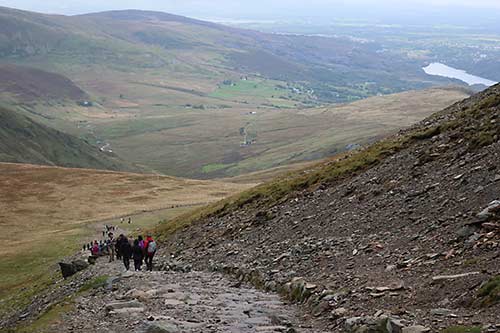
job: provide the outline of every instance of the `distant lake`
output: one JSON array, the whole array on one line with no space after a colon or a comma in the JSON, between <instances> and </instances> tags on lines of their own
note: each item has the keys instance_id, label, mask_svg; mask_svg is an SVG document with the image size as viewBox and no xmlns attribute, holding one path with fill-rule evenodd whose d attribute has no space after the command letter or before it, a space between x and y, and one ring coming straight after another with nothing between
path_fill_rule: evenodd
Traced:
<instances>
[{"instance_id":1,"label":"distant lake","mask_svg":"<svg viewBox=\"0 0 500 333\"><path fill-rule=\"evenodd\" d=\"M496 84L497 82L476 76L470 74L463 70L458 69L445 65L441 63L432 63L423 69L427 75L435 75L450 78L458 79L470 85L478 84L482 84L486 86L491 86Z\"/></svg>"}]
</instances>

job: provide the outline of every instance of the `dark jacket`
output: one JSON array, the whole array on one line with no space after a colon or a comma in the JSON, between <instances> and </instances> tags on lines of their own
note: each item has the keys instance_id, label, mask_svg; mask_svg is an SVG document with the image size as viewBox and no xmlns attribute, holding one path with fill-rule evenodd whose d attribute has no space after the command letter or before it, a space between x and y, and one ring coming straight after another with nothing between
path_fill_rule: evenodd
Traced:
<instances>
[{"instance_id":1,"label":"dark jacket","mask_svg":"<svg viewBox=\"0 0 500 333\"><path fill-rule=\"evenodd\" d=\"M127 239L123 239L121 243L120 251L123 257L130 258L132 255L132 247Z\"/></svg>"},{"instance_id":2,"label":"dark jacket","mask_svg":"<svg viewBox=\"0 0 500 333\"><path fill-rule=\"evenodd\" d=\"M134 260L142 260L143 258L143 249L138 245L134 245L132 249L132 256Z\"/></svg>"}]
</instances>

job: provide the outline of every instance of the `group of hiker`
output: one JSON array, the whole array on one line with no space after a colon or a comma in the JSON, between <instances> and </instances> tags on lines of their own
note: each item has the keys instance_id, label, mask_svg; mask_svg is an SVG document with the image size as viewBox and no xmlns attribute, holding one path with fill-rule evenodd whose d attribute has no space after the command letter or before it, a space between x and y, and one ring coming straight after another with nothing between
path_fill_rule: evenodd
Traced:
<instances>
[{"instance_id":1,"label":"group of hiker","mask_svg":"<svg viewBox=\"0 0 500 333\"><path fill-rule=\"evenodd\" d=\"M109 231L107 240L97 241L84 245L84 249L91 251L92 256L96 257L101 256L109 256L109 262L115 261L115 256L117 260L122 260L126 270L130 270L130 259L133 259L135 271L141 271L143 263L145 263L147 270L152 271L153 267L153 259L157 249L156 241L149 234L144 241L143 236L139 236L131 242L124 234L120 234L116 239L113 233Z\"/></svg>"}]
</instances>

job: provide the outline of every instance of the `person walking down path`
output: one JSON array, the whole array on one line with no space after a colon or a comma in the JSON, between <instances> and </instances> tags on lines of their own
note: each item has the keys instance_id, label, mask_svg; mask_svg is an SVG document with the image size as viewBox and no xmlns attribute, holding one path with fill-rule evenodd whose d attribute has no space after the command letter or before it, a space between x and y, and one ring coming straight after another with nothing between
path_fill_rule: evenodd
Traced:
<instances>
[{"instance_id":1,"label":"person walking down path","mask_svg":"<svg viewBox=\"0 0 500 333\"><path fill-rule=\"evenodd\" d=\"M143 248L140 246L139 241L137 238L135 241L134 239L134 245L132 249L132 256L134 261L134 265L135 271L141 271L141 268L143 260L144 253L143 252Z\"/></svg>"},{"instance_id":2,"label":"person walking down path","mask_svg":"<svg viewBox=\"0 0 500 333\"><path fill-rule=\"evenodd\" d=\"M145 258L147 269L147 270L152 271L153 269L153 259L157 249L157 245L151 235L148 235L146 240L145 243Z\"/></svg>"},{"instance_id":3,"label":"person walking down path","mask_svg":"<svg viewBox=\"0 0 500 333\"><path fill-rule=\"evenodd\" d=\"M93 256L98 256L99 254L99 245L97 241L98 240L95 240L93 245L91 249L91 252Z\"/></svg>"},{"instance_id":4,"label":"person walking down path","mask_svg":"<svg viewBox=\"0 0 500 333\"><path fill-rule=\"evenodd\" d=\"M121 260L122 258L122 254L121 249L122 243L124 236L123 234L120 234L116 240L115 242L116 258L117 260Z\"/></svg>"},{"instance_id":5,"label":"person walking down path","mask_svg":"<svg viewBox=\"0 0 500 333\"><path fill-rule=\"evenodd\" d=\"M144 261L145 253L145 242L142 235L139 235L137 239L140 247L142 249L143 255L143 259Z\"/></svg>"},{"instance_id":6,"label":"person walking down path","mask_svg":"<svg viewBox=\"0 0 500 333\"><path fill-rule=\"evenodd\" d=\"M108 235L109 239L108 240L109 261L109 262L113 262L114 260L115 253L116 241L112 232L111 231Z\"/></svg>"},{"instance_id":7,"label":"person walking down path","mask_svg":"<svg viewBox=\"0 0 500 333\"><path fill-rule=\"evenodd\" d=\"M121 253L123 260L124 265L127 271L129 270L130 266L130 259L132 256L132 247L128 239L124 236L121 242Z\"/></svg>"}]
</instances>

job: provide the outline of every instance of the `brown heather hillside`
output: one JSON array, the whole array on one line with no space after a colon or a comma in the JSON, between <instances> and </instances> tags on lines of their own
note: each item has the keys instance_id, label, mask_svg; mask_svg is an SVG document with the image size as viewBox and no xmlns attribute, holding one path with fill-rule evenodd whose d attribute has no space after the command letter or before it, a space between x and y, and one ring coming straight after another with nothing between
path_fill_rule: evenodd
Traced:
<instances>
[{"instance_id":1,"label":"brown heather hillside","mask_svg":"<svg viewBox=\"0 0 500 333\"><path fill-rule=\"evenodd\" d=\"M280 292L307 307L313 315L323 318L325 327L332 332L343 332L347 318L363 317L346 323L354 324L348 328L354 332L357 323L380 319L365 317L384 314L399 320L403 326L424 325L434 332L457 326L444 332L462 332L497 331L500 320L500 296L499 275L500 228L499 217L493 209L481 219L476 216L493 201L500 199L500 84L486 91L454 105L411 128L361 151L257 187L235 197L169 223L161 225L158 230L173 255L200 268L214 268L231 273L260 287ZM375 332L387 332L380 328Z\"/></svg>"},{"instance_id":2,"label":"brown heather hillside","mask_svg":"<svg viewBox=\"0 0 500 333\"><path fill-rule=\"evenodd\" d=\"M0 64L0 92L3 94L10 94L18 101L28 102L35 101L57 101L66 100L81 101L88 98L87 94L69 79L59 74L49 72L34 68L9 64Z\"/></svg>"}]
</instances>

